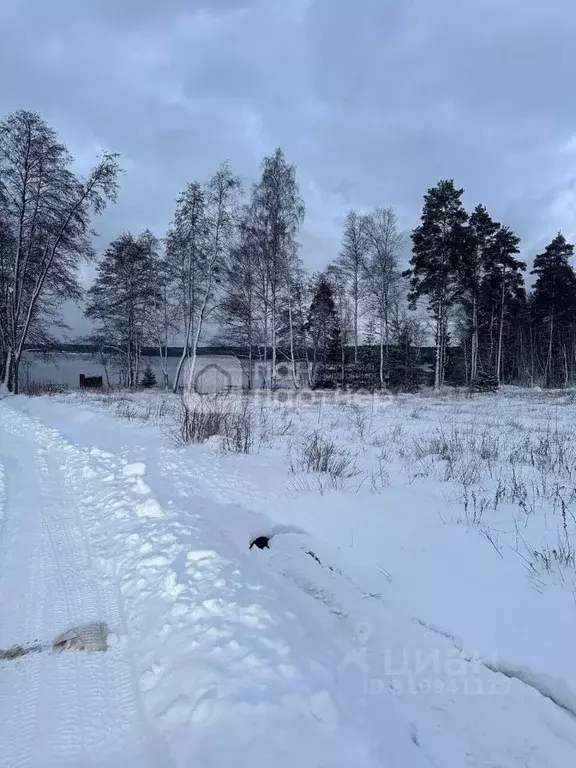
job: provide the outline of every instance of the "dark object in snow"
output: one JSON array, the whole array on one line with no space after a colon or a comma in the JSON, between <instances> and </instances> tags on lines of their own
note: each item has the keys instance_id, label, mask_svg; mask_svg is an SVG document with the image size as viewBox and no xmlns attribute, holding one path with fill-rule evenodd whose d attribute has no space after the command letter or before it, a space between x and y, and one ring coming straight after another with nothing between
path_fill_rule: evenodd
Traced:
<instances>
[{"instance_id":1,"label":"dark object in snow","mask_svg":"<svg viewBox=\"0 0 576 768\"><path fill-rule=\"evenodd\" d=\"M52 643L52 650L58 653L64 651L74 650L96 652L102 652L108 650L108 626L104 623L98 622L94 622L86 625L73 628L58 636Z\"/></svg>"},{"instance_id":2,"label":"dark object in snow","mask_svg":"<svg viewBox=\"0 0 576 768\"><path fill-rule=\"evenodd\" d=\"M319 557L313 552L310 550L306 550L306 554L313 558L316 562L322 566L323 564Z\"/></svg>"},{"instance_id":3,"label":"dark object in snow","mask_svg":"<svg viewBox=\"0 0 576 768\"><path fill-rule=\"evenodd\" d=\"M19 645L6 649L0 649L0 660L6 660L10 661L15 660L31 653L42 651L42 646L38 644L32 644L34 645L24 646Z\"/></svg>"},{"instance_id":4,"label":"dark object in snow","mask_svg":"<svg viewBox=\"0 0 576 768\"><path fill-rule=\"evenodd\" d=\"M0 649L0 660L12 661L32 653L50 650L56 653L68 651L102 652L108 650L108 643L109 627L103 622L93 622L85 625L72 628L56 637L52 643L42 645L36 641L30 645L17 645L7 649Z\"/></svg>"},{"instance_id":5,"label":"dark object in snow","mask_svg":"<svg viewBox=\"0 0 576 768\"><path fill-rule=\"evenodd\" d=\"M270 537L263 536L259 536L250 543L249 549L252 549L253 545L260 549L269 549Z\"/></svg>"},{"instance_id":6,"label":"dark object in snow","mask_svg":"<svg viewBox=\"0 0 576 768\"><path fill-rule=\"evenodd\" d=\"M330 565L324 564L320 558L311 550L304 549L307 555L314 559L321 567L326 568L330 571L333 572L343 575L339 569L336 569Z\"/></svg>"},{"instance_id":7,"label":"dark object in snow","mask_svg":"<svg viewBox=\"0 0 576 768\"><path fill-rule=\"evenodd\" d=\"M102 376L98 377L90 377L80 374L79 379L79 384L80 388L103 388L103 381Z\"/></svg>"}]
</instances>

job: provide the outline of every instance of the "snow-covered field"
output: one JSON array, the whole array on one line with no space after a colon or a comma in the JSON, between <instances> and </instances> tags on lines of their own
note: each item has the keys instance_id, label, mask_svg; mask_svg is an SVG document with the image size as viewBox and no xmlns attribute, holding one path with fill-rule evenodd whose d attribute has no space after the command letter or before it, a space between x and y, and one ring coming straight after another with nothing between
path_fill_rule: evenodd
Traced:
<instances>
[{"instance_id":1,"label":"snow-covered field","mask_svg":"<svg viewBox=\"0 0 576 768\"><path fill-rule=\"evenodd\" d=\"M6 398L0 402L0 647L48 641L74 624L105 621L113 632L107 654L38 652L0 663L0 767L122 766L126 768L258 766L436 768L566 768L576 764L576 394L509 391L483 396L320 397L279 402L260 395L242 399L196 398L188 412L187 433L219 423L221 433L198 445L183 444L181 402L163 393ZM269 549L248 548L257 536L271 536Z\"/></svg>"}]
</instances>

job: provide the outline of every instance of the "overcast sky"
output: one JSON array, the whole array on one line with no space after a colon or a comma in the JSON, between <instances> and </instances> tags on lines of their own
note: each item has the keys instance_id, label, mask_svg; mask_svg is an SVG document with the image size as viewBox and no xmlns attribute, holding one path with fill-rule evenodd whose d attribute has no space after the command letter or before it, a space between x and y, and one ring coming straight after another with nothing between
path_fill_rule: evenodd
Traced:
<instances>
[{"instance_id":1,"label":"overcast sky","mask_svg":"<svg viewBox=\"0 0 576 768\"><path fill-rule=\"evenodd\" d=\"M560 229L576 238L576 2L572 0L205 0L2 0L0 16L0 113L22 108L39 111L59 132L82 167L88 167L101 147L120 151L125 172L119 201L97 224L102 247L121 230L150 228L161 236L170 222L176 196L188 181L205 178L226 158L248 183L256 179L262 156L281 144L289 160L296 164L308 214L301 238L303 259L310 269L320 269L337 254L341 222L348 208L394 205L405 229L416 225L424 192L441 178L453 178L465 188L468 207L483 201L494 217L512 226L523 239L523 256L527 259ZM77 315L69 316L81 331Z\"/></svg>"}]
</instances>

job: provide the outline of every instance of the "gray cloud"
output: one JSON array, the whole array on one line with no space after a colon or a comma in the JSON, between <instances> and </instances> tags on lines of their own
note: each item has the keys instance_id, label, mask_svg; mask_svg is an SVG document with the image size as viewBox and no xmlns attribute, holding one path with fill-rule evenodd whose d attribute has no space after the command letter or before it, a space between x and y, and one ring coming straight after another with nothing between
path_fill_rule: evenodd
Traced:
<instances>
[{"instance_id":1,"label":"gray cloud","mask_svg":"<svg viewBox=\"0 0 576 768\"><path fill-rule=\"evenodd\" d=\"M527 258L560 228L576 237L576 103L572 97L574 74L573 36L576 29L576 5L570 0L484 0L480 3L420 0L385 3L380 0L173 0L59 0L5 0L0 26L1 113L20 107L38 109L60 132L84 168L101 146L121 151L126 169L119 203L98 222L103 244L120 230L151 228L161 235L170 220L174 199L188 180L205 177L226 158L249 182L257 177L261 156L280 144L297 167L309 214L302 238L304 259L311 268L321 268L337 251L341 219L350 206L396 205L406 229L416 224L424 191L443 177L453 177L465 190L469 207L480 201L522 235Z\"/></svg>"}]
</instances>

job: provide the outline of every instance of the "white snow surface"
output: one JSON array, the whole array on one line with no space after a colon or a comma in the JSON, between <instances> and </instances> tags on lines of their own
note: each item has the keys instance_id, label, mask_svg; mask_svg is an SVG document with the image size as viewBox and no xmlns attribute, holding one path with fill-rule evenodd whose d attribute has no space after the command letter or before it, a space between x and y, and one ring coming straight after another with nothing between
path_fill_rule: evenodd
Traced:
<instances>
[{"instance_id":1,"label":"white snow surface","mask_svg":"<svg viewBox=\"0 0 576 768\"><path fill-rule=\"evenodd\" d=\"M32 653L14 661L0 661L0 768L118 766L125 768L270 768L377 768L568 768L576 764L576 615L573 568L537 570L528 553L565 532L573 507L563 507L564 517L534 502L523 518L507 501L491 506L470 495L465 511L453 481L423 471L427 456L416 449L406 467L394 450L456 419L463 429L473 421L501 434L538 428L552 419L575 438L573 407L502 396L463 405L446 400L398 399L384 407L362 404L371 420L367 426L346 405L282 407L289 427L276 430L288 443L263 442L254 455L223 455L215 441L181 448L172 442L166 424L119 419L95 396L56 398L8 397L0 401L0 648L50 641L70 627L104 621L112 632L109 652ZM358 464L369 469L370 481L331 489L288 471L299 435L319 428L355 451ZM271 535L270 549L248 549L251 539ZM480 478L472 490L487 492L488 479ZM135 410L151 396L131 396ZM494 457L493 479L506 463ZM469 519L472 505L482 519ZM520 536L527 549L512 546Z\"/></svg>"}]
</instances>

